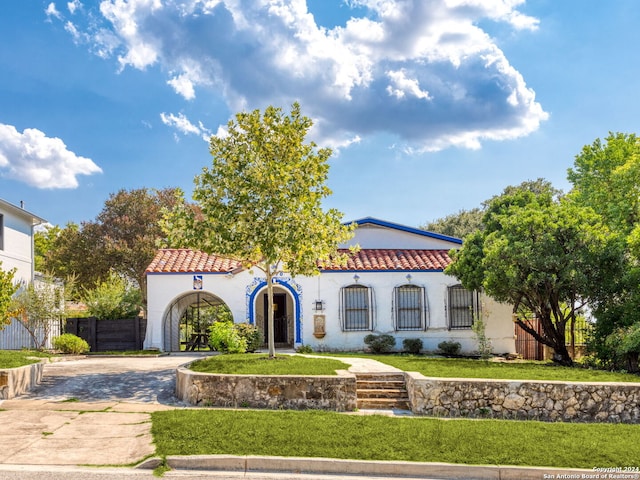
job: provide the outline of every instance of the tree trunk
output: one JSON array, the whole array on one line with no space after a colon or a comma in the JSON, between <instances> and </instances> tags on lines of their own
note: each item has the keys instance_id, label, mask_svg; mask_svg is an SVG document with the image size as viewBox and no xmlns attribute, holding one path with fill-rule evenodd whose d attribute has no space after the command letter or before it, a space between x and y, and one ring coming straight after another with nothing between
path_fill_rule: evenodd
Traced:
<instances>
[{"instance_id":1,"label":"tree trunk","mask_svg":"<svg viewBox=\"0 0 640 480\"><path fill-rule=\"evenodd\" d=\"M270 264L267 265L266 272L267 287L268 307L267 321L268 337L268 350L269 358L272 359L276 357L275 350L275 342L274 321L273 298L273 285L272 274Z\"/></svg>"},{"instance_id":2,"label":"tree trunk","mask_svg":"<svg viewBox=\"0 0 640 480\"><path fill-rule=\"evenodd\" d=\"M553 359L554 362L564 366L572 366L573 364L572 358L567 349L566 346L564 330L560 332L555 328L551 319L547 318L548 319L541 319L542 330L542 334L540 334L523 321L517 318L516 323L519 325L541 343L550 347L554 350Z\"/></svg>"}]
</instances>

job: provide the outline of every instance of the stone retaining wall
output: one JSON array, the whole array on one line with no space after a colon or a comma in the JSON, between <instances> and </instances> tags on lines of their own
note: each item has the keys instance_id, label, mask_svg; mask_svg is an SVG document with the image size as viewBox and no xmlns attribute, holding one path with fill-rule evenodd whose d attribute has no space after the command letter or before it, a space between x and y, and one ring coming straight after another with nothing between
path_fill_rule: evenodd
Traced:
<instances>
[{"instance_id":1,"label":"stone retaining wall","mask_svg":"<svg viewBox=\"0 0 640 480\"><path fill-rule=\"evenodd\" d=\"M0 370L0 399L4 400L11 399L30 390L41 382L44 368L43 362L15 368Z\"/></svg>"},{"instance_id":2,"label":"stone retaining wall","mask_svg":"<svg viewBox=\"0 0 640 480\"><path fill-rule=\"evenodd\" d=\"M416 372L407 372L405 375L412 411L417 414L446 417L461 417L541 420L545 421L633 423L640 423L640 384L632 383L571 383L555 381L522 381L428 378Z\"/></svg>"},{"instance_id":3,"label":"stone retaining wall","mask_svg":"<svg viewBox=\"0 0 640 480\"><path fill-rule=\"evenodd\" d=\"M281 375L277 376L212 374L195 372L185 368L179 368L177 372L176 397L181 400L192 405L204 406L265 408L272 409L317 409L339 411L352 411L356 409L356 376L345 371L338 371L336 376L303 376Z\"/></svg>"}]
</instances>

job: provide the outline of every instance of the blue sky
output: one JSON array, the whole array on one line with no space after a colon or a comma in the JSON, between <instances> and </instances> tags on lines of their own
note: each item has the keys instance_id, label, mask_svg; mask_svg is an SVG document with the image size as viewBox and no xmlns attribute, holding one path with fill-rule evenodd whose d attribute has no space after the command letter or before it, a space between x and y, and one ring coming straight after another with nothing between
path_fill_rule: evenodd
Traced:
<instances>
[{"instance_id":1,"label":"blue sky","mask_svg":"<svg viewBox=\"0 0 640 480\"><path fill-rule=\"evenodd\" d=\"M235 112L275 105L287 110L295 100L315 123L308 139L333 148L329 185L333 191L325 206L338 208L347 220L369 216L413 226L478 205L507 186L542 176L566 191L566 172L583 146L612 132L640 133L639 57L640 33L640 2L633 0L313 0L5 0L0 3L0 198L15 204L24 201L27 209L57 225L95 219L109 195L121 189L179 187L190 193L195 175L211 162L206 138L221 131Z\"/></svg>"}]
</instances>

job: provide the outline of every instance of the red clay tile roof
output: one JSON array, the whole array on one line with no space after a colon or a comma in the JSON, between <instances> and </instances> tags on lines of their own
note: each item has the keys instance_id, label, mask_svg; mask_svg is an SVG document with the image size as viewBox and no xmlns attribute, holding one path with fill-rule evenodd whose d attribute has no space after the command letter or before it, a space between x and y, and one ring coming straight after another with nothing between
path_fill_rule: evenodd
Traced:
<instances>
[{"instance_id":1,"label":"red clay tile roof","mask_svg":"<svg viewBox=\"0 0 640 480\"><path fill-rule=\"evenodd\" d=\"M360 270L364 271L371 270L442 270L450 264L451 260L448 254L448 250L415 250L393 249L362 249L355 254L350 254L346 265L341 267L337 266L325 267L322 269L326 271L349 270ZM341 253L349 253L349 250L340 250Z\"/></svg>"},{"instance_id":2,"label":"red clay tile roof","mask_svg":"<svg viewBox=\"0 0 640 480\"><path fill-rule=\"evenodd\" d=\"M446 250L413 250L391 249L363 249L351 256L345 266L332 265L323 267L322 271L355 271L414 270L442 270L452 262ZM201 252L185 249L164 249L159 251L147 269L147 273L213 272L218 273L230 272L242 267L240 262ZM341 250L342 253L349 253L349 250Z\"/></svg>"},{"instance_id":3,"label":"red clay tile roof","mask_svg":"<svg viewBox=\"0 0 640 480\"><path fill-rule=\"evenodd\" d=\"M147 273L171 273L194 272L218 272L223 273L230 272L241 267L241 263L237 261L188 249L163 249L158 252L153 260L146 270Z\"/></svg>"}]
</instances>

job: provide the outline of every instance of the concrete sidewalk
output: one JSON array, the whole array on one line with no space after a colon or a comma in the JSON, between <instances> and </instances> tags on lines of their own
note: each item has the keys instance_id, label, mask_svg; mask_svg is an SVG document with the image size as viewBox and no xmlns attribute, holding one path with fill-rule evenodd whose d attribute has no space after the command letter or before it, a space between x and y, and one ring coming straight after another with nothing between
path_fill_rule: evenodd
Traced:
<instances>
[{"instance_id":1,"label":"concrete sidewalk","mask_svg":"<svg viewBox=\"0 0 640 480\"><path fill-rule=\"evenodd\" d=\"M52 465L133 465L156 452L152 441L150 412L175 408L158 404L139 404L114 402L70 403L41 400L5 400L0 405L0 463L9 464Z\"/></svg>"}]
</instances>

